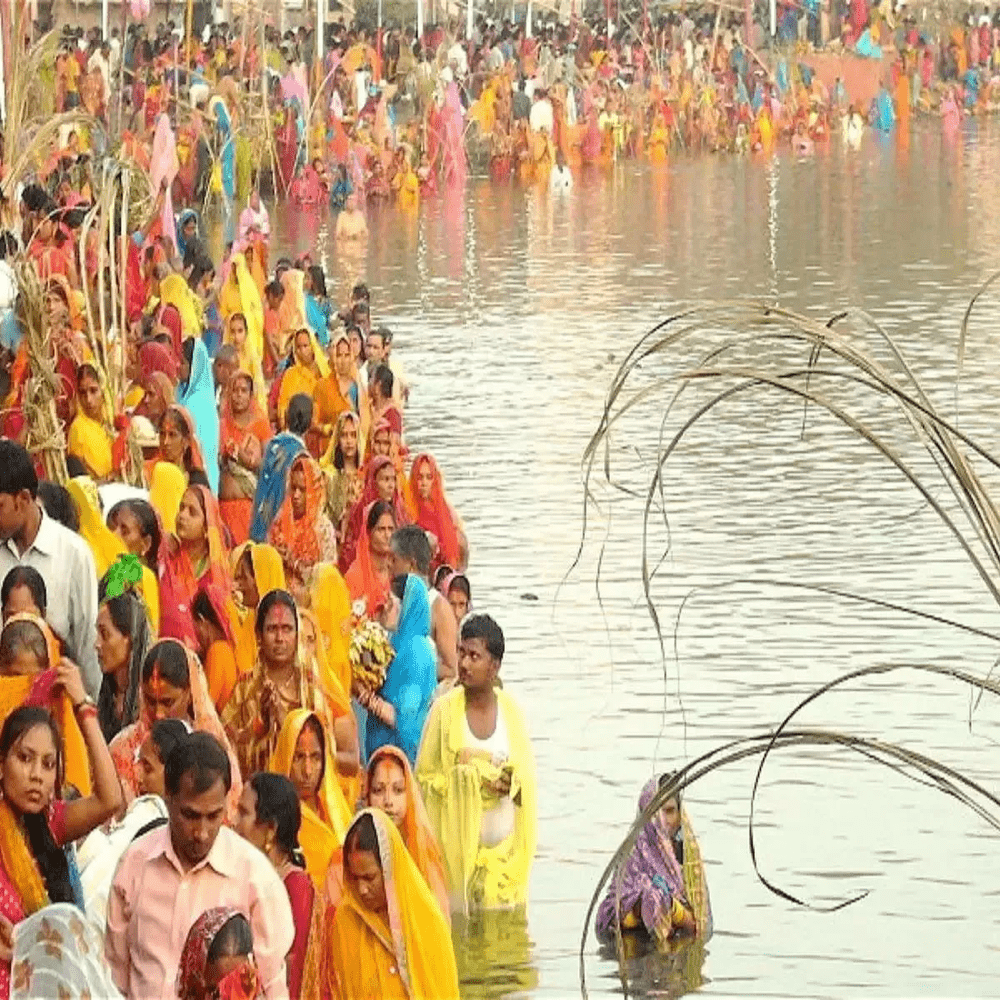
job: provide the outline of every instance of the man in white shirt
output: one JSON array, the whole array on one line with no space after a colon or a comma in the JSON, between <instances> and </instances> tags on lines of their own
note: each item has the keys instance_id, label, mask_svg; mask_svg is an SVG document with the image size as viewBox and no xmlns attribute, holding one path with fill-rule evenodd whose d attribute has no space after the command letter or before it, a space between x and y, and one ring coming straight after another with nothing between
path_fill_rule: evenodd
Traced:
<instances>
[{"instance_id":1,"label":"man in white shirt","mask_svg":"<svg viewBox=\"0 0 1000 1000\"><path fill-rule=\"evenodd\" d=\"M554 115L552 106L544 89L539 88L536 92L536 98L532 106L529 119L530 128L535 132L545 131L551 137L554 132Z\"/></svg>"},{"instance_id":2,"label":"man in white shirt","mask_svg":"<svg viewBox=\"0 0 1000 1000\"><path fill-rule=\"evenodd\" d=\"M464 46L460 40L456 39L452 46L447 50L447 60L449 65L453 67L453 71L457 80L461 81L468 74L468 63L466 51Z\"/></svg>"},{"instance_id":3,"label":"man in white shirt","mask_svg":"<svg viewBox=\"0 0 1000 1000\"><path fill-rule=\"evenodd\" d=\"M568 192L572 189L573 183L573 179L572 174L565 161L565 157L561 149L556 149L556 155L555 164L550 173L550 190L554 193L561 193Z\"/></svg>"},{"instance_id":4,"label":"man in white shirt","mask_svg":"<svg viewBox=\"0 0 1000 1000\"><path fill-rule=\"evenodd\" d=\"M79 535L50 518L37 501L38 479L31 457L21 445L9 440L0 440L0 583L12 567L20 564L33 566L46 583L48 604L46 620L65 643L68 656L77 663L89 694L96 699L100 687L101 673L96 654L97 581L94 560L88 545Z\"/></svg>"},{"instance_id":5,"label":"man in white shirt","mask_svg":"<svg viewBox=\"0 0 1000 1000\"><path fill-rule=\"evenodd\" d=\"M265 853L223 825L232 776L228 754L212 735L198 731L179 742L168 754L164 769L168 823L137 839L121 858L109 892L104 954L115 982L127 1000L175 1000L176 977L188 930L206 909L230 905L246 915L252 930L255 963L266 1000L288 1000L285 958L294 941L295 926L286 888Z\"/></svg>"}]
</instances>

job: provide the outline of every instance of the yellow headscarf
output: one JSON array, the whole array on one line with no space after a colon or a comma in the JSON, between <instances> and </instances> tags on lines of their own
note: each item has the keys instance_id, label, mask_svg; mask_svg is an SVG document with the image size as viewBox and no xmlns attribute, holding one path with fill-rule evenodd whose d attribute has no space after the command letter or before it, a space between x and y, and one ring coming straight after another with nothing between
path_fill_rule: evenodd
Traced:
<instances>
[{"instance_id":1,"label":"yellow headscarf","mask_svg":"<svg viewBox=\"0 0 1000 1000\"><path fill-rule=\"evenodd\" d=\"M273 590L286 590L284 567L280 554L271 545L246 542L233 551L230 558L231 573L235 576L236 570L245 553L250 552L251 563L259 598ZM232 621L236 650L237 669L241 677L252 672L256 659L255 609L245 609L239 620Z\"/></svg>"},{"instance_id":2,"label":"yellow headscarf","mask_svg":"<svg viewBox=\"0 0 1000 1000\"><path fill-rule=\"evenodd\" d=\"M345 893L329 926L328 949L333 981L327 984L341 1000L367 1000L372 996L405 996L413 1000L459 1000L460 995L450 927L393 822L378 809L366 809L353 820L351 830L367 815L374 821L388 905L388 920L368 909L359 898L353 880L345 875Z\"/></svg>"},{"instance_id":3,"label":"yellow headscarf","mask_svg":"<svg viewBox=\"0 0 1000 1000\"><path fill-rule=\"evenodd\" d=\"M159 516L164 531L173 534L176 529L176 516L184 493L187 487L187 479L185 473L177 466L164 460L154 464L149 486L149 500Z\"/></svg>"},{"instance_id":4,"label":"yellow headscarf","mask_svg":"<svg viewBox=\"0 0 1000 1000\"><path fill-rule=\"evenodd\" d=\"M330 749L333 738L315 713L308 709L301 708L288 712L279 735L277 744L269 762L269 771L290 777L295 750L304 726L309 719L315 719L323 733L324 751L324 767L317 795L319 806L319 813L301 801L302 822L299 837L308 872L318 890L322 889L332 856L342 843L352 812L347 803L336 779L335 767Z\"/></svg>"},{"instance_id":5,"label":"yellow headscarf","mask_svg":"<svg viewBox=\"0 0 1000 1000\"><path fill-rule=\"evenodd\" d=\"M171 274L161 281L159 287L159 296L162 306L173 305L179 312L181 319L182 333L184 337L195 337L200 335L202 329L203 313L202 303L191 289L183 276L178 274Z\"/></svg>"}]
</instances>

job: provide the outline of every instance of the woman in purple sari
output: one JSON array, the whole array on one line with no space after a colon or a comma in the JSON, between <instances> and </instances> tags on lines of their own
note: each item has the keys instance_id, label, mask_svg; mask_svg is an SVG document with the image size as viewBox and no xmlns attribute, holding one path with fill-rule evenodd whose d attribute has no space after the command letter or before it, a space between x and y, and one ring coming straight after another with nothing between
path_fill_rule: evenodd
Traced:
<instances>
[{"instance_id":1,"label":"woman in purple sari","mask_svg":"<svg viewBox=\"0 0 1000 1000\"><path fill-rule=\"evenodd\" d=\"M624 931L643 931L660 947L672 937L682 934L707 939L712 934L712 916L702 860L698 843L677 795L667 800L642 829L628 858L612 877L606 895L597 912L596 931L601 942L613 940L618 926ZM671 774L648 780L639 798L639 814L643 812L659 789L670 779Z\"/></svg>"}]
</instances>

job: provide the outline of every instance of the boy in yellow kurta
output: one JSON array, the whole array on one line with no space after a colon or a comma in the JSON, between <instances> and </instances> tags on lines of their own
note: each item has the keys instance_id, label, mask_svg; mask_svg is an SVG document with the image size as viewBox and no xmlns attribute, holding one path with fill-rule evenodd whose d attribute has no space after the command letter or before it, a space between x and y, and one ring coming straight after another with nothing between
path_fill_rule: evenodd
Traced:
<instances>
[{"instance_id":1,"label":"boy in yellow kurta","mask_svg":"<svg viewBox=\"0 0 1000 1000\"><path fill-rule=\"evenodd\" d=\"M495 621L487 615L475 615L463 622L459 655L459 686L432 705L425 727L415 769L432 827L443 849L447 884L453 912L514 907L527 903L529 877L536 846L536 813L537 791L534 760L523 716L513 699L496 685L504 651L504 635Z\"/></svg>"}]
</instances>

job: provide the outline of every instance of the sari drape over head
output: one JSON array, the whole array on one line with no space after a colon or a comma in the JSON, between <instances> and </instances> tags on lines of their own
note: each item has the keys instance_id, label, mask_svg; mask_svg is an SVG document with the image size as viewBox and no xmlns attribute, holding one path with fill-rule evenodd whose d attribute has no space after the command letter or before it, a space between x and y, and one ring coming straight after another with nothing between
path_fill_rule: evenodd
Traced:
<instances>
[{"instance_id":1,"label":"sari drape over head","mask_svg":"<svg viewBox=\"0 0 1000 1000\"><path fill-rule=\"evenodd\" d=\"M447 883L453 912L467 913L472 909L508 908L526 904L530 871L536 847L537 789L534 758L524 719L514 700L504 690L497 690L498 712L502 714L511 747L507 764L512 767L510 796L515 805L514 831L494 848L481 845L481 824L484 805L483 781L495 782L500 776L500 766L479 754L468 752L465 689L459 686L433 703L427 719L415 769L431 824L443 849Z\"/></svg>"},{"instance_id":2,"label":"sari drape over head","mask_svg":"<svg viewBox=\"0 0 1000 1000\"><path fill-rule=\"evenodd\" d=\"M167 307L172 306L176 309L181 321L181 339L188 337L199 339L202 332L204 308L201 301L181 274L171 274L161 281L159 287L159 298L164 309L160 319L163 324ZM174 339L174 347L179 357L181 350L181 344L171 328Z\"/></svg>"},{"instance_id":3,"label":"sari drape over head","mask_svg":"<svg viewBox=\"0 0 1000 1000\"><path fill-rule=\"evenodd\" d=\"M249 920L249 915L232 906L212 907L201 913L189 930L180 958L176 982L176 993L179 1000L200 1000L212 994L205 977L209 949L216 936L229 920L241 914ZM246 1000L255 1000L260 996L260 992Z\"/></svg>"},{"instance_id":4,"label":"sari drape over head","mask_svg":"<svg viewBox=\"0 0 1000 1000\"><path fill-rule=\"evenodd\" d=\"M281 555L287 568L293 566L310 569L321 562L336 562L336 539L335 532L325 513L325 484L323 475L315 461L304 453L296 457L288 473L289 486L286 486L285 498L269 532L269 541ZM293 510L290 483L295 471L302 471L305 477L305 511L302 517L296 518Z\"/></svg>"},{"instance_id":5,"label":"sari drape over head","mask_svg":"<svg viewBox=\"0 0 1000 1000\"><path fill-rule=\"evenodd\" d=\"M395 653L387 671L380 695L395 708L396 722L394 727L387 726L373 714L368 714L366 744L367 756L371 757L380 747L390 745L400 748L411 762L415 762L422 731L437 683L437 659L435 646L430 638L431 614L426 583L415 574L408 574L406 581L398 627L390 637Z\"/></svg>"},{"instance_id":6,"label":"sari drape over head","mask_svg":"<svg viewBox=\"0 0 1000 1000\"><path fill-rule=\"evenodd\" d=\"M375 996L389 1000L458 1000L460 995L450 927L394 824L381 810L367 809L356 817L352 826L363 816L370 815L375 824L388 908L388 920L366 908L350 878L346 876L343 898L329 925L328 946L329 962L328 989L341 1000L368 1000Z\"/></svg>"},{"instance_id":7,"label":"sari drape over head","mask_svg":"<svg viewBox=\"0 0 1000 1000\"><path fill-rule=\"evenodd\" d=\"M420 453L413 460L408 483L411 509L416 515L416 523L426 531L431 533L437 538L439 549L437 562L458 568L461 556L458 529L454 515L446 496L441 472L433 457L426 453ZM433 477L430 500L424 500L419 494L417 486L418 472L423 464L429 468Z\"/></svg>"},{"instance_id":8,"label":"sari drape over head","mask_svg":"<svg viewBox=\"0 0 1000 1000\"><path fill-rule=\"evenodd\" d=\"M190 693L191 717L187 720L194 730L205 732L215 737L226 751L229 758L232 774L232 786L227 797L227 820L232 821L236 815L236 807L243 789L238 761L209 695L207 682L199 659L193 651L183 646L187 661ZM139 697L139 714L136 722L122 730L110 743L109 750L120 780L126 803L130 803L139 793L140 781L138 756L142 745L149 736L155 719L146 704L141 687Z\"/></svg>"},{"instance_id":9,"label":"sari drape over head","mask_svg":"<svg viewBox=\"0 0 1000 1000\"><path fill-rule=\"evenodd\" d=\"M177 357L165 345L154 341L143 344L139 349L138 357L142 381L147 381L156 372L164 374L169 380L172 386L176 384L179 373L179 365Z\"/></svg>"},{"instance_id":10,"label":"sari drape over head","mask_svg":"<svg viewBox=\"0 0 1000 1000\"><path fill-rule=\"evenodd\" d=\"M219 479L219 416L216 406L214 382L211 363L204 343L199 338L194 341L194 351L189 380L178 388L177 403L189 412L193 420L204 460L204 469L214 494L218 495Z\"/></svg>"},{"instance_id":11,"label":"sari drape over head","mask_svg":"<svg viewBox=\"0 0 1000 1000\"><path fill-rule=\"evenodd\" d=\"M174 533L176 526L176 517L183 494L187 487L187 478L184 471L172 463L164 461L157 461L152 465L149 480L149 499L160 520L162 529L169 534Z\"/></svg>"},{"instance_id":12,"label":"sari drape over head","mask_svg":"<svg viewBox=\"0 0 1000 1000\"><path fill-rule=\"evenodd\" d=\"M325 727L317 714L306 708L290 711L286 717L267 769L290 778L294 754L298 740L307 721L311 718L317 719L323 731L324 753L324 765L317 796L319 812L300 799L302 822L299 833L299 842L305 858L307 870L318 892L323 889L331 859L342 842L353 813L338 783L330 744L333 739L332 732Z\"/></svg>"},{"instance_id":13,"label":"sari drape over head","mask_svg":"<svg viewBox=\"0 0 1000 1000\"><path fill-rule=\"evenodd\" d=\"M250 540L256 543L265 543L272 523L284 501L290 469L296 457L306 449L302 438L287 431L283 431L275 435L268 443L264 456L254 500L254 513L250 528Z\"/></svg>"},{"instance_id":14,"label":"sari drape over head","mask_svg":"<svg viewBox=\"0 0 1000 1000\"><path fill-rule=\"evenodd\" d=\"M352 601L365 600L367 617L374 617L378 610L388 600L391 583L391 574L381 574L376 567L371 549L370 537L367 528L367 514L373 503L366 510L356 557L344 577Z\"/></svg>"},{"instance_id":15,"label":"sari drape over head","mask_svg":"<svg viewBox=\"0 0 1000 1000\"><path fill-rule=\"evenodd\" d=\"M89 416L80 409L70 425L67 440L67 453L82 459L91 474L102 480L110 476L114 466L112 452L112 438L103 424Z\"/></svg>"},{"instance_id":16,"label":"sari drape over head","mask_svg":"<svg viewBox=\"0 0 1000 1000\"><path fill-rule=\"evenodd\" d=\"M250 553L251 567L260 597L273 590L286 590L286 583L283 564L280 554L270 545L247 542L235 549L230 557L230 565L234 577L236 568L246 552ZM238 623L234 624L234 633L237 667L241 677L252 673L257 657L257 647L255 629L255 609L249 607L243 613Z\"/></svg>"},{"instance_id":17,"label":"sari drape over head","mask_svg":"<svg viewBox=\"0 0 1000 1000\"><path fill-rule=\"evenodd\" d=\"M637 909L644 929L658 945L664 945L672 934L675 924L675 904L682 906L694 916L697 936L706 939L712 934L712 915L701 852L686 813L682 808L680 836L684 863L679 863L673 838L659 810L644 824L628 857L612 877L606 894L598 909L595 923L597 936L602 940L613 939L617 926ZM659 788L659 777L653 777L645 784L639 799L639 815L648 808Z\"/></svg>"},{"instance_id":18,"label":"sari drape over head","mask_svg":"<svg viewBox=\"0 0 1000 1000\"><path fill-rule=\"evenodd\" d=\"M232 584L228 561L222 539L222 526L217 502L211 492L204 486L197 485L189 488L198 492L205 514L205 526L208 549L207 565L199 576L189 556L174 534L165 538L159 552L159 584L161 604L161 637L178 639L191 648L196 648L197 644L191 613L191 604L201 584L215 583L226 593L232 593Z\"/></svg>"},{"instance_id":19,"label":"sari drape over head","mask_svg":"<svg viewBox=\"0 0 1000 1000\"><path fill-rule=\"evenodd\" d=\"M365 478L361 496L351 509L345 525L343 542L340 553L339 562L342 571L349 567L360 552L359 541L362 535L368 510L371 504L379 499L376 482L377 475L384 467L393 465L391 458L381 455L372 457L366 464ZM399 490L397 477L397 487L391 501L396 519L396 528L408 523L410 519L407 513L404 502Z\"/></svg>"}]
</instances>

